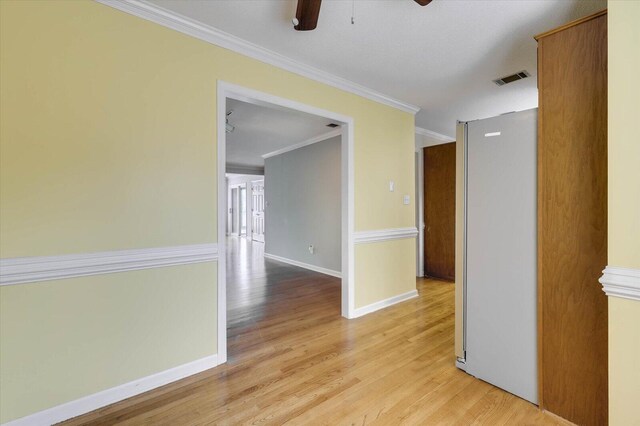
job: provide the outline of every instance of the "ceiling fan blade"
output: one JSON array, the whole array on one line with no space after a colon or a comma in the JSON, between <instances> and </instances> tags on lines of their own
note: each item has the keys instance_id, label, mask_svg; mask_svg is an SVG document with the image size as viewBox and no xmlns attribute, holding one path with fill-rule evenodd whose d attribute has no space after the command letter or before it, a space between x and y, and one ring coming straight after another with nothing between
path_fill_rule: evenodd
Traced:
<instances>
[{"instance_id":1,"label":"ceiling fan blade","mask_svg":"<svg viewBox=\"0 0 640 426\"><path fill-rule=\"evenodd\" d=\"M299 31L308 31L316 28L319 15L320 12L321 0L298 0L296 14L296 18L299 24L294 26L295 29Z\"/></svg>"},{"instance_id":2,"label":"ceiling fan blade","mask_svg":"<svg viewBox=\"0 0 640 426\"><path fill-rule=\"evenodd\" d=\"M429 4L432 0L415 0L415 2L419 4L421 6L425 6Z\"/></svg>"}]
</instances>

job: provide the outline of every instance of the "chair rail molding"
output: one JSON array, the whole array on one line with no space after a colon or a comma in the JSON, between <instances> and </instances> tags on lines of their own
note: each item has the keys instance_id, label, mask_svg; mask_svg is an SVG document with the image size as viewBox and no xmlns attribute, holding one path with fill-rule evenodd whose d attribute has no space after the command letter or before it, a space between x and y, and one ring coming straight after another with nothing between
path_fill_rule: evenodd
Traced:
<instances>
[{"instance_id":1,"label":"chair rail molding","mask_svg":"<svg viewBox=\"0 0 640 426\"><path fill-rule=\"evenodd\" d=\"M83 276L130 271L144 269L214 261L218 259L218 246L214 243L151 248L53 256L25 257L0 259L0 285L2 286L70 278Z\"/></svg>"},{"instance_id":2,"label":"chair rail molding","mask_svg":"<svg viewBox=\"0 0 640 426\"><path fill-rule=\"evenodd\" d=\"M374 230L364 231L359 231L355 232L354 239L356 244L376 242L399 239L414 238L418 235L418 230L414 227L408 227L404 228L394 228Z\"/></svg>"},{"instance_id":3,"label":"chair rail molding","mask_svg":"<svg viewBox=\"0 0 640 426\"><path fill-rule=\"evenodd\" d=\"M143 0L94 0L97 2L188 35L204 41L294 73L302 76L369 99L415 115L421 108L391 97L356 83L302 63L280 54L185 16Z\"/></svg>"},{"instance_id":4,"label":"chair rail molding","mask_svg":"<svg viewBox=\"0 0 640 426\"><path fill-rule=\"evenodd\" d=\"M603 274L599 281L603 287L603 291L610 297L617 297L639 301L640 301L640 269L625 268L621 267L608 266L603 270Z\"/></svg>"}]
</instances>

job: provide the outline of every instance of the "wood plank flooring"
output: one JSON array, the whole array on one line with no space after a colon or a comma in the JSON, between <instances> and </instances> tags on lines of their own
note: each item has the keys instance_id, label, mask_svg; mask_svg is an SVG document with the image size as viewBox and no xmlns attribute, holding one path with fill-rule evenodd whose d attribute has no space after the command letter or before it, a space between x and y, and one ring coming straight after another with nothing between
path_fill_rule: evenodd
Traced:
<instances>
[{"instance_id":1,"label":"wood plank flooring","mask_svg":"<svg viewBox=\"0 0 640 426\"><path fill-rule=\"evenodd\" d=\"M454 367L454 284L428 279L418 279L419 297L358 319L346 320L340 316L340 283L339 279L261 258L261 245L231 238L228 257L228 362L224 365L68 421L66 425L202 425L206 424L325 425L374 425L567 424L527 402L468 375Z\"/></svg>"}]
</instances>

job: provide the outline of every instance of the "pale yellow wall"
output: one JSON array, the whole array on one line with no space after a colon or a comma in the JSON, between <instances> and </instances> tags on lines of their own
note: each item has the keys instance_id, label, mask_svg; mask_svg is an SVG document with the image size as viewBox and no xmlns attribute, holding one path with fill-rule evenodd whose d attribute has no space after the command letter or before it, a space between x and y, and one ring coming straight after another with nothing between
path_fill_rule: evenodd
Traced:
<instances>
[{"instance_id":1,"label":"pale yellow wall","mask_svg":"<svg viewBox=\"0 0 640 426\"><path fill-rule=\"evenodd\" d=\"M355 228L361 230L414 226L414 205L402 205L402 194L414 194L414 116L299 76L90 1L0 1L0 257L51 255L216 242L216 82L222 80L350 116L355 122ZM1 288L0 368L2 401L0 423L215 353L216 312L214 263ZM356 247L356 299L359 306L415 289L415 243L410 239L404 243L377 243ZM123 317L140 325L117 331ZM112 361L100 366L101 360L126 358L125 368ZM176 332L174 327L195 327L185 334ZM396 192L388 192L388 180L396 181ZM72 365L82 374L63 374ZM175 349L158 350L157 345L175 345ZM166 307L176 297L176 309ZM45 307L47 298L53 298L53 304ZM95 305L90 310L83 302Z\"/></svg>"},{"instance_id":2,"label":"pale yellow wall","mask_svg":"<svg viewBox=\"0 0 640 426\"><path fill-rule=\"evenodd\" d=\"M636 301L613 297L609 297L609 422L611 426L640 426L640 363L638 359L640 352L640 302Z\"/></svg>"},{"instance_id":3,"label":"pale yellow wall","mask_svg":"<svg viewBox=\"0 0 640 426\"><path fill-rule=\"evenodd\" d=\"M402 126L388 126L382 122L375 123L372 134L359 135L358 126L364 124L356 118L355 154L355 231L390 228L415 227L415 158L413 116L403 114ZM403 195L410 195L410 205L402 205ZM390 179L396 184L394 192L388 190ZM378 120L384 120L384 115L380 115Z\"/></svg>"},{"instance_id":4,"label":"pale yellow wall","mask_svg":"<svg viewBox=\"0 0 640 426\"><path fill-rule=\"evenodd\" d=\"M0 335L2 339L0 357L0 405L3 421L34 412L208 356L216 353L216 311L217 291L215 285L216 263L203 263L38 283L2 287L0 291Z\"/></svg>"},{"instance_id":5,"label":"pale yellow wall","mask_svg":"<svg viewBox=\"0 0 640 426\"><path fill-rule=\"evenodd\" d=\"M608 2L608 79L608 111L609 115L608 154L608 253L610 266L640 269L640 139L637 128L640 118L640 84L636 72L640 65L640 1L612 1ZM640 352L640 302L609 297L609 368L610 424L614 426L640 425L640 362L638 356Z\"/></svg>"},{"instance_id":6,"label":"pale yellow wall","mask_svg":"<svg viewBox=\"0 0 640 426\"><path fill-rule=\"evenodd\" d=\"M215 76L210 75L216 61L204 56L209 46L92 2L72 2L49 1L23 2L3 1L0 34L2 102L1 106L0 211L0 253L2 257L35 256L212 242L216 240L215 191Z\"/></svg>"},{"instance_id":7,"label":"pale yellow wall","mask_svg":"<svg viewBox=\"0 0 640 426\"><path fill-rule=\"evenodd\" d=\"M357 244L355 252L355 275L356 283L367 283L367 292L356 292L355 299L355 307L359 308L416 289L415 280L415 266L416 262L415 249L415 239L401 239L375 243ZM393 274L390 279L389 273Z\"/></svg>"},{"instance_id":8,"label":"pale yellow wall","mask_svg":"<svg viewBox=\"0 0 640 426\"><path fill-rule=\"evenodd\" d=\"M2 1L2 126L1 193L8 202L1 205L0 250L2 257L45 255L215 241L215 90L217 78L354 117L355 127L356 230L413 226L413 206L402 206L401 194L413 194L413 119L412 115L292 74L93 2L81 1L32 2ZM389 193L387 180L396 180L396 192ZM146 189L162 187L162 194ZM46 207L46 220L42 220L42 209Z\"/></svg>"},{"instance_id":9,"label":"pale yellow wall","mask_svg":"<svg viewBox=\"0 0 640 426\"><path fill-rule=\"evenodd\" d=\"M637 129L640 122L640 83L637 72L640 67L640 1L610 0L608 15L608 189L609 216L608 231L609 244L608 253L610 265L640 269L640 134Z\"/></svg>"}]
</instances>

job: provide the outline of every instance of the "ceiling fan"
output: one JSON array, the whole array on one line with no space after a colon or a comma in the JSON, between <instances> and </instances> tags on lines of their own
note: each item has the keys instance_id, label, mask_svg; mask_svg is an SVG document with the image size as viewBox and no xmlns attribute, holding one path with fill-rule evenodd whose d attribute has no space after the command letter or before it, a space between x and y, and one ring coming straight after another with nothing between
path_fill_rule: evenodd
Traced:
<instances>
[{"instance_id":1,"label":"ceiling fan","mask_svg":"<svg viewBox=\"0 0 640 426\"><path fill-rule=\"evenodd\" d=\"M323 0L298 0L296 14L293 22L295 30L300 31L308 31L313 30L316 28L320 10L321 2ZM413 0L421 6L426 6L433 0Z\"/></svg>"}]
</instances>

